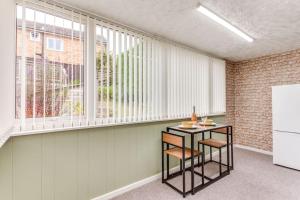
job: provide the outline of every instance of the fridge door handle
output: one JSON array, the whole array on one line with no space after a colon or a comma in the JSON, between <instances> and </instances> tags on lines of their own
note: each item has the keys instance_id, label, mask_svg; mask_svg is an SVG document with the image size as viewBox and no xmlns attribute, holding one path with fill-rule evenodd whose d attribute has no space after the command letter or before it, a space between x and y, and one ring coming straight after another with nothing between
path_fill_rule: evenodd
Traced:
<instances>
[{"instance_id":1,"label":"fridge door handle","mask_svg":"<svg viewBox=\"0 0 300 200\"><path fill-rule=\"evenodd\" d=\"M294 132L286 131L278 130L274 130L274 131L282 133L287 133L296 134L300 134L299 132Z\"/></svg>"}]
</instances>

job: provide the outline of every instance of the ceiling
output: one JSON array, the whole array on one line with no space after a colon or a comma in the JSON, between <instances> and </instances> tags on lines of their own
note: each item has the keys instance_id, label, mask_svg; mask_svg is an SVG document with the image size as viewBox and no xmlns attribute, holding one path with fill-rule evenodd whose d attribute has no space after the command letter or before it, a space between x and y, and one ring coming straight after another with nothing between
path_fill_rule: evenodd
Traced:
<instances>
[{"instance_id":1,"label":"ceiling","mask_svg":"<svg viewBox=\"0 0 300 200\"><path fill-rule=\"evenodd\" d=\"M59 1L100 15L133 27L179 42L208 53L219 57L234 61L238 61L270 54L282 52L298 48L300 48L300 0L244 0L240 1L234 0L59 0ZM219 15L254 38L254 43L249 43L195 10L200 3Z\"/></svg>"}]
</instances>

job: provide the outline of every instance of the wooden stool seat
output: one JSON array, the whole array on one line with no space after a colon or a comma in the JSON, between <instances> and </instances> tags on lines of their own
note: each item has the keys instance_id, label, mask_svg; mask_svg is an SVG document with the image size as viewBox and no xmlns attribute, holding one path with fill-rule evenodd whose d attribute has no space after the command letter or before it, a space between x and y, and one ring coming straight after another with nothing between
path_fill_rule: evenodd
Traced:
<instances>
[{"instance_id":1,"label":"wooden stool seat","mask_svg":"<svg viewBox=\"0 0 300 200\"><path fill-rule=\"evenodd\" d=\"M176 147L163 151L167 154L173 156L177 158L182 159L183 154L182 153L182 148ZM185 159L191 158L191 149L189 148L185 148ZM194 155L195 157L200 155L200 152L198 150L194 150Z\"/></svg>"},{"instance_id":2,"label":"wooden stool seat","mask_svg":"<svg viewBox=\"0 0 300 200\"><path fill-rule=\"evenodd\" d=\"M219 140L215 139L206 139L204 140L200 140L199 143L202 144L216 148L222 148L226 146L227 145L226 141Z\"/></svg>"}]
</instances>

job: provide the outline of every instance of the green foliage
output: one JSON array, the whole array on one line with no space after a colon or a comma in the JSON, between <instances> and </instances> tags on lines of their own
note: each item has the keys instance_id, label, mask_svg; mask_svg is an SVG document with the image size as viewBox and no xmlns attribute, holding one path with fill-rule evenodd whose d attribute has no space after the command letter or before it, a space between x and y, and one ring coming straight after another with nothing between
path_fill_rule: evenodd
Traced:
<instances>
[{"instance_id":1,"label":"green foliage","mask_svg":"<svg viewBox=\"0 0 300 200\"><path fill-rule=\"evenodd\" d=\"M80 80L78 79L74 80L73 80L71 84L74 85L79 85L80 84Z\"/></svg>"},{"instance_id":2,"label":"green foliage","mask_svg":"<svg viewBox=\"0 0 300 200\"><path fill-rule=\"evenodd\" d=\"M101 91L103 91L103 98L106 99L107 99L108 95L106 94L109 94L109 98L112 99L113 95L113 88L112 86L106 87L108 86L102 86L104 87L99 86L98 89L99 100L101 97Z\"/></svg>"},{"instance_id":3,"label":"green foliage","mask_svg":"<svg viewBox=\"0 0 300 200\"><path fill-rule=\"evenodd\" d=\"M101 49L100 51L97 55L96 62L96 66L98 77L102 76L101 75L101 70L103 71L103 77L104 75L103 84L103 96L105 100L107 98L107 92L109 95L109 98L112 99L113 93L112 82L113 84L113 77L112 73L113 69L113 58L111 52L108 57L107 55L107 51L105 48L102 52L102 59L104 60L101 60ZM125 54L123 51L120 55L116 55L115 65L116 73L117 75L119 71L121 71L122 81L121 83L117 82L120 81L117 79L116 85L117 85L121 84L122 90L123 90L125 84L124 80L125 66ZM134 47L131 49L126 51L127 62L126 77L127 92L129 93L129 84L130 80L129 75L131 69L132 71L132 82L134 82L133 77L134 79L133 72L133 66L129 66L130 62L130 58L129 54L134 52ZM108 60L109 62L109 69L110 75L108 80L107 81ZM101 96L101 86L98 87L98 94L100 98ZM142 56L138 55L137 62L138 63ZM142 70L138 66L137 70L137 74L139 74L139 70ZM109 80L109 86L108 93L107 90L107 83ZM133 56L131 56L132 60L132 64L134 63ZM135 46L138 50L139 46L139 45ZM101 68L101 62L103 67L102 70ZM119 60L121 64L121 66L119 66L119 65ZM123 91L122 93L121 95L123 99ZM127 98L129 98L129 94L127 94ZM118 96L117 92L119 91L117 89L116 94ZM134 87L132 84L132 91ZM99 84L100 86L100 77L99 80ZM121 67L121 70L118 68ZM139 53L139 51L136 52Z\"/></svg>"},{"instance_id":4,"label":"green foliage","mask_svg":"<svg viewBox=\"0 0 300 200\"><path fill-rule=\"evenodd\" d=\"M108 64L107 60L108 62L107 56L107 52L105 51L102 52L103 54L103 60L102 62L104 63L102 63L106 72ZM99 71L101 70L101 51L100 51L97 56L96 61L97 70ZM109 54L109 64L111 70L112 68L113 59L111 54Z\"/></svg>"},{"instance_id":5,"label":"green foliage","mask_svg":"<svg viewBox=\"0 0 300 200\"><path fill-rule=\"evenodd\" d=\"M73 107L75 115L80 115L82 112L83 111L82 106L80 101L77 101L74 105L74 109Z\"/></svg>"}]
</instances>

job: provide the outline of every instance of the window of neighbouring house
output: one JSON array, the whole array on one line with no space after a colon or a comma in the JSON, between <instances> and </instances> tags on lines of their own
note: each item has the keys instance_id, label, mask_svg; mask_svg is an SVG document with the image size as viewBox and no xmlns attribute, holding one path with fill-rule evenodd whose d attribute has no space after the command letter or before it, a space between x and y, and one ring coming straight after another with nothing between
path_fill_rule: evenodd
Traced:
<instances>
[{"instance_id":1,"label":"window of neighbouring house","mask_svg":"<svg viewBox=\"0 0 300 200\"><path fill-rule=\"evenodd\" d=\"M60 39L52 38L47 38L47 49L51 50L60 51L64 51L64 41Z\"/></svg>"},{"instance_id":2,"label":"window of neighbouring house","mask_svg":"<svg viewBox=\"0 0 300 200\"><path fill-rule=\"evenodd\" d=\"M40 39L40 33L35 31L31 31L30 34L30 40L33 41L38 41L39 43Z\"/></svg>"}]
</instances>

